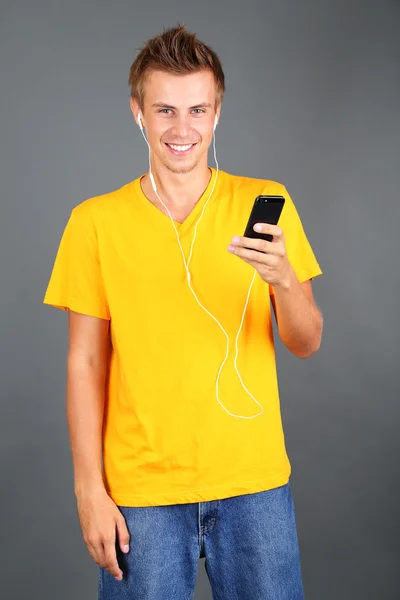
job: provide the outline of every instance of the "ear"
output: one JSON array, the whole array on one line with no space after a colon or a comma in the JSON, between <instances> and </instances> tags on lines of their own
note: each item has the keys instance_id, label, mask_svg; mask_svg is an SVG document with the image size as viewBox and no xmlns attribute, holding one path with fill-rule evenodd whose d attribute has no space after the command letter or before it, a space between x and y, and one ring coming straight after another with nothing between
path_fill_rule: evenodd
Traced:
<instances>
[{"instance_id":1,"label":"ear","mask_svg":"<svg viewBox=\"0 0 400 600\"><path fill-rule=\"evenodd\" d=\"M217 106L216 111L217 123L218 125L220 121L221 109L221 103Z\"/></svg>"},{"instance_id":2,"label":"ear","mask_svg":"<svg viewBox=\"0 0 400 600\"><path fill-rule=\"evenodd\" d=\"M136 123L139 127L138 113L141 112L139 105L137 101L131 97L130 100L130 109L134 117ZM143 127L143 115L141 115L141 119Z\"/></svg>"}]
</instances>

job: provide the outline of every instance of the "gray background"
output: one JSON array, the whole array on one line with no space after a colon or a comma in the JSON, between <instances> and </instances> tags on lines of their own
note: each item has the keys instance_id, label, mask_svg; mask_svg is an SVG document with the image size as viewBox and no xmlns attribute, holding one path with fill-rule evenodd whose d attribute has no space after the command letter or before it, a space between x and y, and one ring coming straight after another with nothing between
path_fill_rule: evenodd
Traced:
<instances>
[{"instance_id":1,"label":"gray background","mask_svg":"<svg viewBox=\"0 0 400 600\"><path fill-rule=\"evenodd\" d=\"M0 96L1 174L0 266L1 402L0 426L1 462L1 597L8 600L32 599L83 600L97 597L97 568L87 552L78 525L65 411L66 314L41 304L64 225L72 208L84 199L119 187L148 170L148 149L129 111L128 71L139 45L181 20L220 55L227 79L227 90L216 140L220 168L232 173L282 181L292 195L324 274L314 281L314 293L326 319L321 350L306 362L295 358L279 341L277 349L282 408L288 449L293 468L293 484L307 600L394 600L400 598L400 580L398 440L399 394L397 347L398 334L399 122L400 6L394 1L265 1L190 3L180 0L142 2L70 0L64 4L43 0L1 3L1 92ZM195 600L212 597L201 560Z\"/></svg>"}]
</instances>

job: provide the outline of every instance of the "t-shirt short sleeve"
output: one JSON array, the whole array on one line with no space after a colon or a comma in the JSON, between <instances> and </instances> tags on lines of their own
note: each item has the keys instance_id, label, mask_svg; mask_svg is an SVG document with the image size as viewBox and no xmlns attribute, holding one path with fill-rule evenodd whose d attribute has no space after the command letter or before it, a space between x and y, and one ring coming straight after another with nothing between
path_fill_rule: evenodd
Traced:
<instances>
[{"instance_id":1,"label":"t-shirt short sleeve","mask_svg":"<svg viewBox=\"0 0 400 600\"><path fill-rule=\"evenodd\" d=\"M305 282L323 273L313 251L312 247L305 233L302 223L295 205L286 188L283 185L282 194L285 199L285 203L278 225L282 227L285 238L287 255L299 281ZM270 294L274 294L273 286L270 286Z\"/></svg>"},{"instance_id":2,"label":"t-shirt short sleeve","mask_svg":"<svg viewBox=\"0 0 400 600\"><path fill-rule=\"evenodd\" d=\"M87 315L110 320L110 315L106 297L99 258L97 235L93 221L88 211L84 210L81 205L73 209L63 233L55 260L53 268L43 302L63 310L70 310Z\"/></svg>"}]
</instances>

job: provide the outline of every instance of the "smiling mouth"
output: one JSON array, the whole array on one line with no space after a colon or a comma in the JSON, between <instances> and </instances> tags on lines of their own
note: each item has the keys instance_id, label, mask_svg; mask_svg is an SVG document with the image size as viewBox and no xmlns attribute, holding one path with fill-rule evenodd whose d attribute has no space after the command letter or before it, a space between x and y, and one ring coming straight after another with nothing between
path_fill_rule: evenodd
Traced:
<instances>
[{"instance_id":1,"label":"smiling mouth","mask_svg":"<svg viewBox=\"0 0 400 600\"><path fill-rule=\"evenodd\" d=\"M187 144L183 145L177 144L173 144L165 143L168 148L174 155L181 156L189 154L192 150L196 144L196 143Z\"/></svg>"}]
</instances>

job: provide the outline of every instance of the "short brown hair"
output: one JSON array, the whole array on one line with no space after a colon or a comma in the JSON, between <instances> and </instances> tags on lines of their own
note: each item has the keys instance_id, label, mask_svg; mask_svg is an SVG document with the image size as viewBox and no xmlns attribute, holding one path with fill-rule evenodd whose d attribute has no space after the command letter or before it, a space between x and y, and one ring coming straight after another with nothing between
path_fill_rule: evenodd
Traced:
<instances>
[{"instance_id":1,"label":"short brown hair","mask_svg":"<svg viewBox=\"0 0 400 600\"><path fill-rule=\"evenodd\" d=\"M181 75L203 70L209 70L213 73L216 84L216 107L222 101L225 90L225 79L220 60L214 51L208 46L199 40L196 35L180 23L177 27L166 29L162 33L147 41L141 49L130 69L130 73L128 82L131 89L131 97L137 100L142 111L144 102L144 85L150 73L157 70L173 74Z\"/></svg>"}]
</instances>

